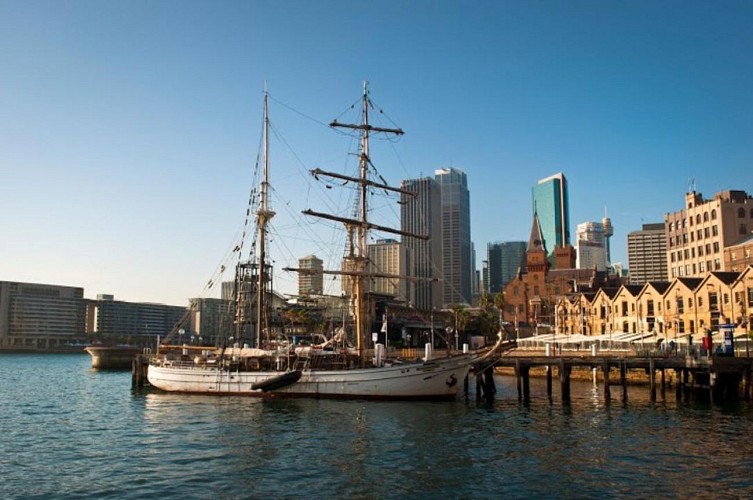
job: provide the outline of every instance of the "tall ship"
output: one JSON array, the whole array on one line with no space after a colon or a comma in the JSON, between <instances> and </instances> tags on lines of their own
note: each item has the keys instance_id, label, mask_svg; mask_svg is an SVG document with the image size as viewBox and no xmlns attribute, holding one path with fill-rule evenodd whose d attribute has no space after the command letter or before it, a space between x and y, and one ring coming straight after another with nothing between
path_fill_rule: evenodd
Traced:
<instances>
[{"instance_id":1,"label":"tall ship","mask_svg":"<svg viewBox=\"0 0 753 500\"><path fill-rule=\"evenodd\" d=\"M271 274L271 266L266 247L268 224L275 214L268 205L269 185L269 133L268 92L264 91L263 150L263 173L259 188L258 207L255 213L257 239L253 260L236 265L235 292L235 329L249 327L249 343L228 342L221 347L190 348L186 346L170 349L160 346L149 361L147 377L151 386L169 392L277 397L349 398L368 399L453 399L467 377L472 363L493 352L466 352L434 358L429 348L422 358L405 359L389 356L383 344L375 343L373 349L366 349L368 342L366 335L373 320L367 300L367 281L376 278L404 279L404 276L375 272L369 267L367 244L371 230L396 234L406 238L428 238L373 223L367 218L370 212L369 195L375 190L411 195L408 191L388 185L380 175L376 181L372 174L369 143L371 134L403 135L402 129L372 126L369 121L370 102L368 83L363 86L360 123L350 124L332 121L329 127L353 130L359 135L358 176L351 176L315 169L310 172L315 179L330 179L341 185L353 185L358 193L353 218L308 209L303 212L306 216L341 223L347 235L347 247L341 270L325 270L286 268L290 272L340 275L350 288L352 320L342 324L319 342L301 346L291 336L269 334L268 316Z\"/></svg>"}]
</instances>

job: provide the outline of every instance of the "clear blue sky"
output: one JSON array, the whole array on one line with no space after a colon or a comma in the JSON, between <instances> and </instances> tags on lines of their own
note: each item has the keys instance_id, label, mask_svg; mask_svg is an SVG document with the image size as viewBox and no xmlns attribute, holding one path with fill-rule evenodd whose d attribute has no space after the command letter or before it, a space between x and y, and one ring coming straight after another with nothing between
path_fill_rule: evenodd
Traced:
<instances>
[{"instance_id":1,"label":"clear blue sky","mask_svg":"<svg viewBox=\"0 0 753 500\"><path fill-rule=\"evenodd\" d=\"M0 1L0 279L83 286L87 297L108 292L123 300L185 304L188 297L205 295L204 287L235 242L241 229L260 135L263 82L270 88L272 121L287 147L271 150L276 195L303 203L314 198L297 178L309 167L340 168L348 142L305 116L327 123L358 98L363 80L370 80L373 99L407 133L398 143L389 143L376 163L391 181L431 174L437 168L452 166L466 170L471 194L472 232L479 267L488 241L527 240L531 222L531 189L538 179L563 171L569 180L572 233L579 222L601 219L606 207L614 225L613 260L626 262L626 234L681 208L691 179L706 198L725 188L753 191L753 8L752 2L491 1L487 2L399 1L26 1ZM292 258L324 251L280 236L277 241ZM293 227L286 214L306 207L276 204L283 230ZM278 287L293 292L295 277L280 277Z\"/></svg>"}]
</instances>

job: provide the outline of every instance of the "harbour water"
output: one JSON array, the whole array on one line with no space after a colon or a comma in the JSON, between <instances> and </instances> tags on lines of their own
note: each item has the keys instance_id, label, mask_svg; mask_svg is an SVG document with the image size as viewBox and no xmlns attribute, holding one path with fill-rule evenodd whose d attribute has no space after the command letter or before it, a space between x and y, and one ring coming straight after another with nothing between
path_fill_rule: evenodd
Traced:
<instances>
[{"instance_id":1,"label":"harbour water","mask_svg":"<svg viewBox=\"0 0 753 500\"><path fill-rule=\"evenodd\" d=\"M474 399L451 402L380 402L309 400L265 400L250 398L175 395L130 388L130 372L94 372L88 355L0 354L0 498L585 498L655 497L736 498L753 496L753 405L742 402L724 408L698 402L677 402L671 389L656 402L650 402L647 388L631 388L628 403L603 401L602 390L589 383L572 381L570 404L548 401L543 380L532 380L531 404L518 403L514 378L497 377L497 397L492 405L477 405Z\"/></svg>"}]
</instances>

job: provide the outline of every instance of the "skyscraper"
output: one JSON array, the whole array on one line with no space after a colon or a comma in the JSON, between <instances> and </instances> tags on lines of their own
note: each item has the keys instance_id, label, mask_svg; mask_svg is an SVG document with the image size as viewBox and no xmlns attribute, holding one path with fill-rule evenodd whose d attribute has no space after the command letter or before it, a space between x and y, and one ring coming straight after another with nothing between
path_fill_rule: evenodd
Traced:
<instances>
[{"instance_id":1,"label":"skyscraper","mask_svg":"<svg viewBox=\"0 0 753 500\"><path fill-rule=\"evenodd\" d=\"M525 260L526 242L522 241L513 241L511 242L504 242L488 243L487 248L488 276L487 291L492 295L504 290L506 284L514 279L520 268L524 266Z\"/></svg>"},{"instance_id":2,"label":"skyscraper","mask_svg":"<svg viewBox=\"0 0 753 500\"><path fill-rule=\"evenodd\" d=\"M407 237L402 240L407 252L407 275L423 279L409 282L408 301L417 308L429 310L442 307L442 287L439 279L442 273L442 224L440 191L439 186L433 178L425 178L402 181L401 188L415 193L415 196L401 194L401 230L410 233L429 236L428 240Z\"/></svg>"},{"instance_id":3,"label":"skyscraper","mask_svg":"<svg viewBox=\"0 0 753 500\"><path fill-rule=\"evenodd\" d=\"M569 203L567 181L562 172L540 180L533 188L533 209L538 216L545 245L551 262L555 251L555 246L563 247L570 244L569 219Z\"/></svg>"},{"instance_id":4,"label":"skyscraper","mask_svg":"<svg viewBox=\"0 0 753 500\"><path fill-rule=\"evenodd\" d=\"M628 256L629 278L630 284L642 285L648 281L668 281L666 254L667 247L664 223L654 223L652 224L643 224L642 230L630 232L627 237L628 245Z\"/></svg>"},{"instance_id":5,"label":"skyscraper","mask_svg":"<svg viewBox=\"0 0 753 500\"><path fill-rule=\"evenodd\" d=\"M455 304L472 302L472 269L470 227L470 198L467 183L467 176L462 170L451 168L435 169L435 180L439 184L441 193L443 273L444 277L443 288L443 302L445 306Z\"/></svg>"},{"instance_id":6,"label":"skyscraper","mask_svg":"<svg viewBox=\"0 0 753 500\"><path fill-rule=\"evenodd\" d=\"M577 268L584 269L590 269L595 268L600 271L606 270L609 265L608 259L609 243L609 237L614 233L609 219L604 218L605 222L588 221L578 224L576 231L576 252Z\"/></svg>"},{"instance_id":7,"label":"skyscraper","mask_svg":"<svg viewBox=\"0 0 753 500\"><path fill-rule=\"evenodd\" d=\"M403 276L407 274L407 250L400 242L393 239L379 239L374 243L368 245L369 265L369 270L375 273L379 273ZM367 286L369 291L381 294L391 295L398 299L408 301L408 281L404 279L377 277L372 279Z\"/></svg>"}]
</instances>

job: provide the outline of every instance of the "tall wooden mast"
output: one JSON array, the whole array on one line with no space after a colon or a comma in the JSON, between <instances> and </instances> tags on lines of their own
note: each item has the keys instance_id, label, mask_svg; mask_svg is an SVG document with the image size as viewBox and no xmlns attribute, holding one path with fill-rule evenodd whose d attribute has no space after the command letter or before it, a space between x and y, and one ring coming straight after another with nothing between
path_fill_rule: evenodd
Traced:
<instances>
[{"instance_id":1,"label":"tall wooden mast","mask_svg":"<svg viewBox=\"0 0 753 500\"><path fill-rule=\"evenodd\" d=\"M265 85L264 97L263 152L263 175L260 187L260 201L257 213L258 248L257 271L257 306L255 326L256 346L261 348L263 326L267 319L266 314L266 292L268 279L266 261L266 249L267 227L268 223L275 214L268 206L269 164L269 128L268 105L268 93Z\"/></svg>"},{"instance_id":2,"label":"tall wooden mast","mask_svg":"<svg viewBox=\"0 0 753 500\"><path fill-rule=\"evenodd\" d=\"M368 179L369 153L369 139L371 131L402 135L403 130L374 127L369 124L369 109L368 82L364 82L362 102L362 119L361 124L343 124L333 121L329 126L360 130L361 136L359 162L359 213L356 222L346 222L346 226L350 224L354 224L356 235L356 245L346 258L348 270L352 270L356 273L353 280L353 295L355 306L356 339L359 355L363 358L367 330L369 326L368 322L367 305L365 301L365 290L364 281L368 258L368 234L370 226L368 219L368 187L373 184Z\"/></svg>"},{"instance_id":3,"label":"tall wooden mast","mask_svg":"<svg viewBox=\"0 0 753 500\"><path fill-rule=\"evenodd\" d=\"M347 128L360 131L361 135L359 161L359 176L355 177L316 169L310 172L314 177L325 176L358 185L358 214L353 218L342 217L306 209L303 214L343 223L348 233L348 253L344 260L343 270L337 271L328 271L285 267L285 270L308 274L327 274L353 277L351 294L353 298L356 329L356 342L359 353L363 362L366 336L369 324L365 297L366 293L365 280L372 277L403 279L411 277L371 271L368 268L368 233L372 229L409 237L428 239L428 235L419 235L368 222L368 196L369 188L377 188L381 190L415 196L415 192L394 187L370 179L368 170L371 163L369 145L369 139L372 132L403 135L402 129L385 128L372 126L369 122L369 109L371 105L368 93L368 82L364 82L362 102L362 119L360 124L343 124L335 120L330 123L331 127Z\"/></svg>"}]
</instances>

